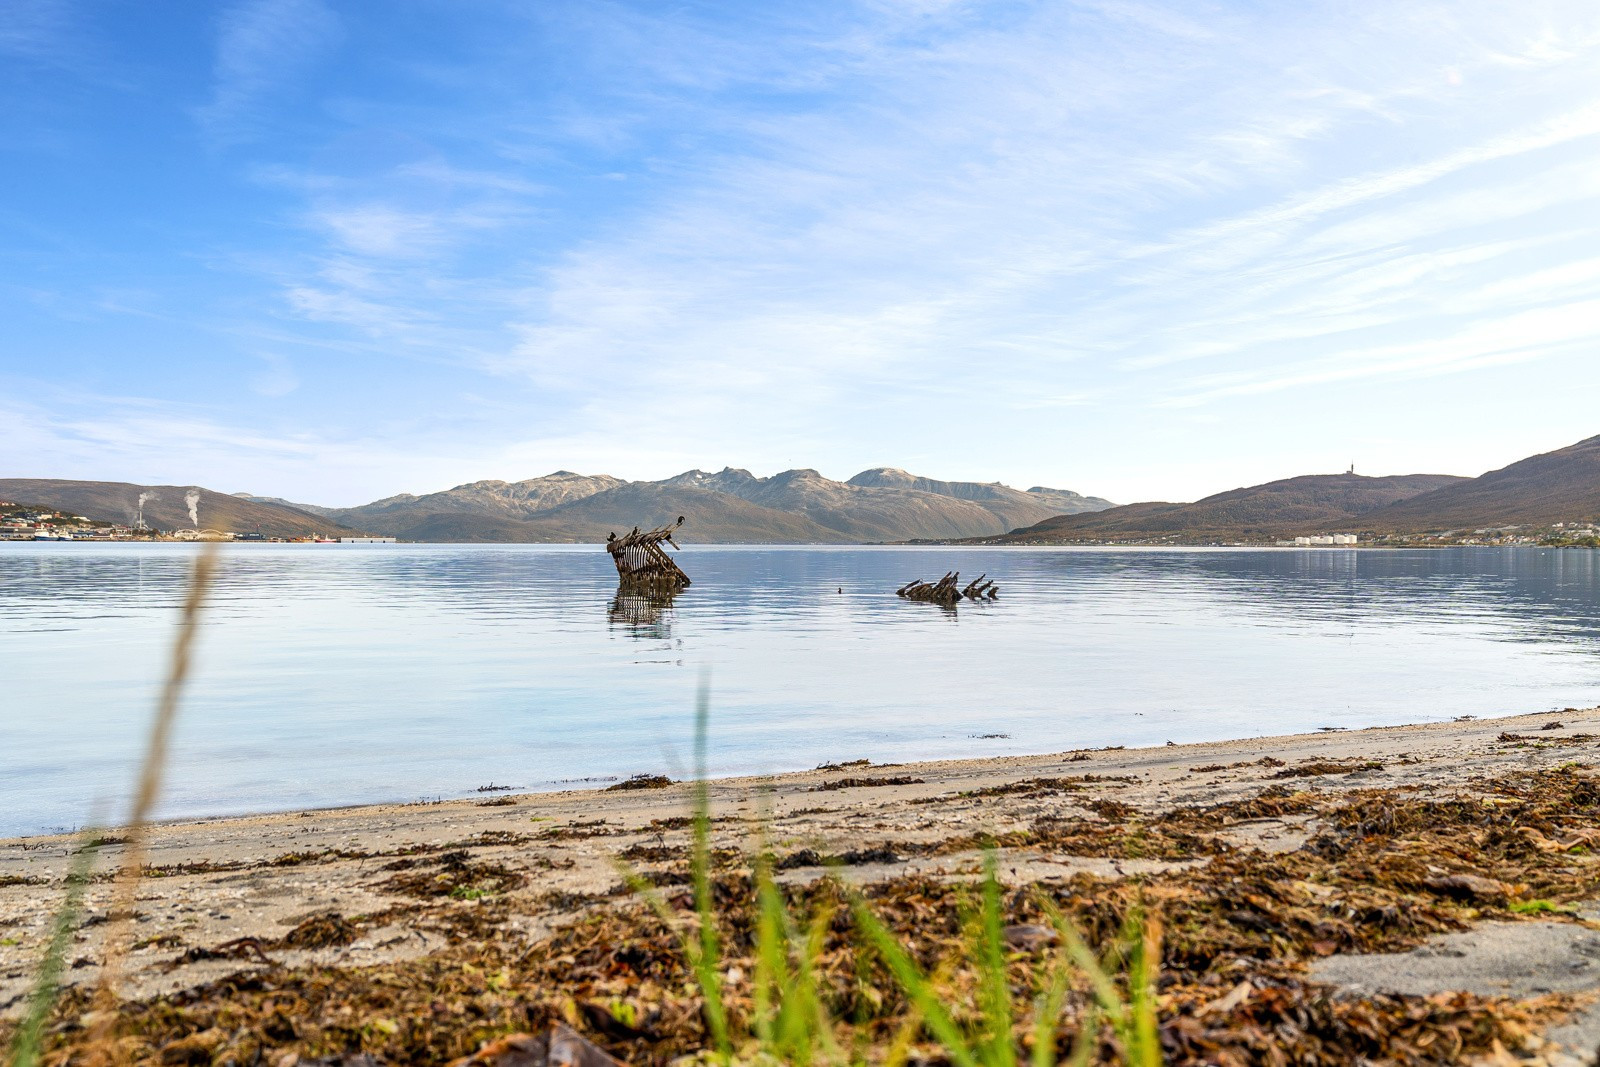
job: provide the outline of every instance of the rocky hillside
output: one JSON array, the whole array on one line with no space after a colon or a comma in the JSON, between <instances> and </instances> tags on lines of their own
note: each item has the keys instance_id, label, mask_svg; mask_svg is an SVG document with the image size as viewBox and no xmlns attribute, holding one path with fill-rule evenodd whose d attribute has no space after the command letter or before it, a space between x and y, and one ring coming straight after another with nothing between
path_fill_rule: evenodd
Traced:
<instances>
[{"instance_id":1,"label":"rocky hillside","mask_svg":"<svg viewBox=\"0 0 1600 1067\"><path fill-rule=\"evenodd\" d=\"M937 481L886 468L867 471L845 482L829 479L812 469L796 469L762 479L742 469L726 468L720 472L690 471L659 481L627 482L607 475L585 476L566 471L518 482L481 481L422 496L403 495L328 513L340 521L410 540L451 541L591 542L604 539L607 533L689 516L685 535L698 542L817 543L869 542L993 535L1064 512L1111 506L1110 502L1064 490L1037 488L1025 492L998 485Z\"/></svg>"},{"instance_id":2,"label":"rocky hillside","mask_svg":"<svg viewBox=\"0 0 1600 1067\"><path fill-rule=\"evenodd\" d=\"M1327 532L1337 528L1370 528L1360 517L1381 507L1469 481L1450 475L1411 475L1380 477L1342 474L1301 476L1228 491L1191 503L1145 502L1074 516L1058 516L1012 532L1001 540L1011 542L1131 540L1170 538L1181 541L1261 540L1289 534Z\"/></svg>"},{"instance_id":3,"label":"rocky hillside","mask_svg":"<svg viewBox=\"0 0 1600 1067\"><path fill-rule=\"evenodd\" d=\"M1459 529L1512 524L1547 525L1559 522L1600 521L1600 436L1595 436L1558 450L1530 457L1470 480L1459 482L1373 511L1363 516L1364 525L1379 532Z\"/></svg>"},{"instance_id":4,"label":"rocky hillside","mask_svg":"<svg viewBox=\"0 0 1600 1067\"><path fill-rule=\"evenodd\" d=\"M913 475L895 468L875 468L860 473L848 480L851 485L901 488L934 493L955 498L982 502L1000 508L1013 507L1022 511L1045 508L1058 516L1103 510L1114 506L1111 501L1070 491L1036 487L1021 491L996 483L950 482Z\"/></svg>"}]
</instances>

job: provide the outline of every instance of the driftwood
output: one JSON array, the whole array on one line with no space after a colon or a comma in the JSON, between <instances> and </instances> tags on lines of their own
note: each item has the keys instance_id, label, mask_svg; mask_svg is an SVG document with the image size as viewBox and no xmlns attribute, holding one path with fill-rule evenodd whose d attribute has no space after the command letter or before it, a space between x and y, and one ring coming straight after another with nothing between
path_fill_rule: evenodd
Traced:
<instances>
[{"instance_id":1,"label":"driftwood","mask_svg":"<svg viewBox=\"0 0 1600 1067\"><path fill-rule=\"evenodd\" d=\"M998 585L993 581L986 581L986 573L963 587L959 584L959 572L948 572L938 582L930 583L918 579L896 590L898 596L917 601L952 606L963 598L971 600L998 599Z\"/></svg>"},{"instance_id":2,"label":"driftwood","mask_svg":"<svg viewBox=\"0 0 1600 1067\"><path fill-rule=\"evenodd\" d=\"M673 536L685 521L680 515L676 522L656 529L641 532L637 526L629 533L619 538L613 533L608 534L606 546L617 568L622 588L675 592L691 585L689 577L677 566L662 547L663 543L679 548Z\"/></svg>"}]
</instances>

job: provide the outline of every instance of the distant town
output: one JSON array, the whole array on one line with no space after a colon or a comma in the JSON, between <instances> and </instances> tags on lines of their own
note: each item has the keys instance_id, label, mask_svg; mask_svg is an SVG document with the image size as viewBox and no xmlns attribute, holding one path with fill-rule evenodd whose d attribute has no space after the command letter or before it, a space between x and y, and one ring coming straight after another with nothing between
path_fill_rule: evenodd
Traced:
<instances>
[{"instance_id":1,"label":"distant town","mask_svg":"<svg viewBox=\"0 0 1600 1067\"><path fill-rule=\"evenodd\" d=\"M1030 542L1014 534L1004 539L969 539L970 543L1000 543L1017 545L1150 546L1260 547L1267 544L1277 547L1382 547L1387 548L1463 546L1514 546L1600 548L1600 526L1592 522L1557 523L1549 525L1529 524L1420 533L1322 533L1279 538L1271 541L1240 538L1207 542L1176 534L1135 537L1065 539L1060 536Z\"/></svg>"},{"instance_id":2,"label":"distant town","mask_svg":"<svg viewBox=\"0 0 1600 1067\"><path fill-rule=\"evenodd\" d=\"M313 543L395 543L397 538L380 536L357 536L325 537L315 533L294 537L273 537L258 531L221 531L186 528L167 530L153 528L141 524L127 525L16 502L0 501L0 541L87 541L91 542L224 540L244 542Z\"/></svg>"}]
</instances>

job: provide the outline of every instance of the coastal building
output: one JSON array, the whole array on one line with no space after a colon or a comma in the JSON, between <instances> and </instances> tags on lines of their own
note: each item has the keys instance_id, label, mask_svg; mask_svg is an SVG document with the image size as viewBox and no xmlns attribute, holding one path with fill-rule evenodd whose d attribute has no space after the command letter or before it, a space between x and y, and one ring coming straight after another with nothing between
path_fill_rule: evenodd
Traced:
<instances>
[{"instance_id":1,"label":"coastal building","mask_svg":"<svg viewBox=\"0 0 1600 1067\"><path fill-rule=\"evenodd\" d=\"M339 543L362 544L391 543L397 543L396 537L370 536L358 536L356 537L343 537L339 538Z\"/></svg>"}]
</instances>

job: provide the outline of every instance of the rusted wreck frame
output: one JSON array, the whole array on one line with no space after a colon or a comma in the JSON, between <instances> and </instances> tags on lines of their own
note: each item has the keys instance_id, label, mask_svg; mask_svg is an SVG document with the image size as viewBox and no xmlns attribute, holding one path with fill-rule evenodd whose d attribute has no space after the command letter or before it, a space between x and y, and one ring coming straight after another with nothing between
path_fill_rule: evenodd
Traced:
<instances>
[{"instance_id":1,"label":"rusted wreck frame","mask_svg":"<svg viewBox=\"0 0 1600 1067\"><path fill-rule=\"evenodd\" d=\"M620 538L613 534L608 535L606 546L613 559L623 586L632 589L675 591L689 586L692 582L660 545L664 542L680 549L673 536L685 520L681 515L675 523L641 532L637 526L629 533Z\"/></svg>"},{"instance_id":2,"label":"rusted wreck frame","mask_svg":"<svg viewBox=\"0 0 1600 1067\"><path fill-rule=\"evenodd\" d=\"M971 600L998 599L998 585L993 581L986 581L986 573L962 588L959 584L959 572L947 572L937 583L929 583L918 579L896 590L898 596L916 601L952 605L963 598Z\"/></svg>"}]
</instances>

